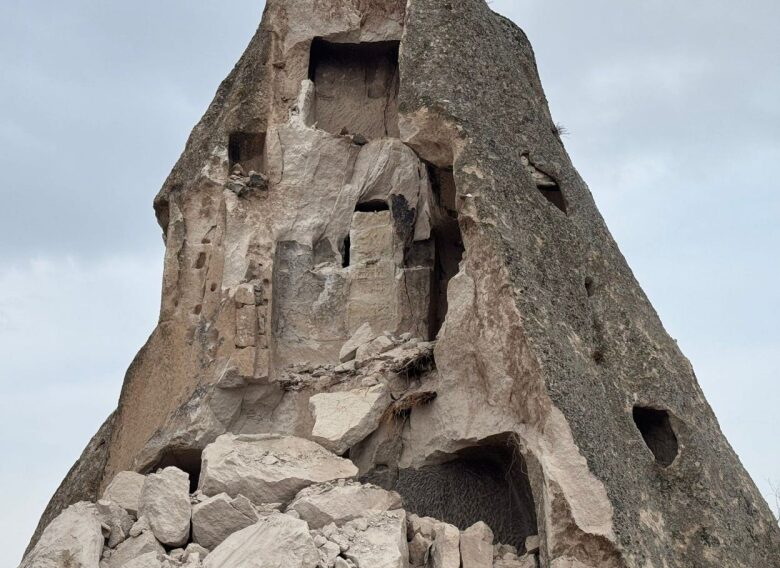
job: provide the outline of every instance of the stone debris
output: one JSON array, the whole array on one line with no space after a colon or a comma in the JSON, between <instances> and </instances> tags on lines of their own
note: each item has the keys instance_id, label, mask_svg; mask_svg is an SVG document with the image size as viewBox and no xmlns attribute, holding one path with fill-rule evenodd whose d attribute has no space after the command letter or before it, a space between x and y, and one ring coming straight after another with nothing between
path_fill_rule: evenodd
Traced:
<instances>
[{"instance_id":1,"label":"stone debris","mask_svg":"<svg viewBox=\"0 0 780 568\"><path fill-rule=\"evenodd\" d=\"M358 349L364 345L369 343L374 340L377 336L372 329L370 323L365 323L359 327L348 341L342 346L339 356L339 362L344 363L355 359Z\"/></svg>"},{"instance_id":2,"label":"stone debris","mask_svg":"<svg viewBox=\"0 0 780 568\"><path fill-rule=\"evenodd\" d=\"M333 523L339 526L347 522L374 512L382 512L401 509L402 503L400 495L369 484L364 484L342 480L337 482L314 485L301 491L289 506L287 510L295 510L314 530Z\"/></svg>"},{"instance_id":3,"label":"stone debris","mask_svg":"<svg viewBox=\"0 0 780 568\"><path fill-rule=\"evenodd\" d=\"M222 493L194 506L192 512L192 533L193 541L205 548L211 550L217 546L232 534L257 522L258 517L248 500L243 495L235 499L230 498L226 493Z\"/></svg>"},{"instance_id":4,"label":"stone debris","mask_svg":"<svg viewBox=\"0 0 780 568\"><path fill-rule=\"evenodd\" d=\"M127 511L112 501L106 500L99 500L96 505L97 511L103 526L108 529L107 544L108 548L114 548L128 537L134 524L134 520Z\"/></svg>"},{"instance_id":5,"label":"stone debris","mask_svg":"<svg viewBox=\"0 0 780 568\"><path fill-rule=\"evenodd\" d=\"M209 554L204 563L204 568L315 568L319 561L319 554L305 522L282 514L271 514L252 525L232 535Z\"/></svg>"},{"instance_id":6,"label":"stone debris","mask_svg":"<svg viewBox=\"0 0 780 568\"><path fill-rule=\"evenodd\" d=\"M177 547L186 544L190 533L191 507L189 488L189 478L188 474L175 467L168 467L159 472L148 475L144 484L140 499L139 513L147 518L155 537L162 543L171 547Z\"/></svg>"},{"instance_id":7,"label":"stone debris","mask_svg":"<svg viewBox=\"0 0 780 568\"><path fill-rule=\"evenodd\" d=\"M440 522L435 524L433 531L432 562L433 568L460 568L460 532L457 527L447 523Z\"/></svg>"},{"instance_id":8,"label":"stone debris","mask_svg":"<svg viewBox=\"0 0 780 568\"><path fill-rule=\"evenodd\" d=\"M343 554L347 560L351 561L358 567L385 568L406 568L408 564L409 552L406 537L406 516L404 511L391 511L369 515L346 523L339 531L346 546L342 545Z\"/></svg>"},{"instance_id":9,"label":"stone debris","mask_svg":"<svg viewBox=\"0 0 780 568\"><path fill-rule=\"evenodd\" d=\"M309 403L315 423L312 432L312 438L326 448L340 455L372 433L378 427L383 414L391 401L389 392L386 386L380 384L372 387L342 392L335 392L318 394L311 397Z\"/></svg>"},{"instance_id":10,"label":"stone debris","mask_svg":"<svg viewBox=\"0 0 780 568\"><path fill-rule=\"evenodd\" d=\"M312 484L353 477L357 474L357 468L348 460L339 458L316 443L302 438L269 434L255 435L228 435L221 436L203 452L199 490L208 495L227 494L233 496L244 495L254 503L289 503L299 491Z\"/></svg>"},{"instance_id":11,"label":"stone debris","mask_svg":"<svg viewBox=\"0 0 780 568\"><path fill-rule=\"evenodd\" d=\"M37 544L25 558L18 568L69 568L74 565L83 568L98 568L104 543L104 536L98 511L93 504L81 502L71 506L61 513L43 532Z\"/></svg>"},{"instance_id":12,"label":"stone debris","mask_svg":"<svg viewBox=\"0 0 780 568\"><path fill-rule=\"evenodd\" d=\"M149 552L133 559L121 565L121 568L162 568L163 564L158 553L153 552Z\"/></svg>"},{"instance_id":13,"label":"stone debris","mask_svg":"<svg viewBox=\"0 0 780 568\"><path fill-rule=\"evenodd\" d=\"M485 523L480 521L462 532L452 525L433 518L406 513L400 495L373 485L339 477L355 475L355 467L309 440L273 435L239 436L229 435L205 448L201 480L209 478L207 464L212 458L212 480L235 488L241 484L264 487L255 493L257 505L241 493L232 498L227 491L208 496L207 483L190 495L187 474L172 466L143 477L138 520L113 501L101 500L96 504L80 503L62 512L46 529L38 544L24 560L20 568L222 568L537 568L538 536L526 539L530 553L519 557L515 547L494 543L493 530ZM300 487L284 513L278 512L293 487ZM318 482L312 480L323 476L330 479Z\"/></svg>"},{"instance_id":14,"label":"stone debris","mask_svg":"<svg viewBox=\"0 0 780 568\"><path fill-rule=\"evenodd\" d=\"M462 568L491 568L493 564L493 542L494 536L492 531L486 523L480 521L462 532L460 536L460 549Z\"/></svg>"},{"instance_id":15,"label":"stone debris","mask_svg":"<svg viewBox=\"0 0 780 568\"><path fill-rule=\"evenodd\" d=\"M153 553L160 558L164 555L165 550L161 543L157 540L152 532L143 532L140 536L128 538L113 551L108 550L108 554L100 564L100 568L122 568L128 562L146 554Z\"/></svg>"},{"instance_id":16,"label":"stone debris","mask_svg":"<svg viewBox=\"0 0 780 568\"><path fill-rule=\"evenodd\" d=\"M107 487L103 494L103 499L112 501L123 508L129 513L134 516L138 515L139 501L144 482L146 477L136 472L128 471L124 471L118 473Z\"/></svg>"}]
</instances>

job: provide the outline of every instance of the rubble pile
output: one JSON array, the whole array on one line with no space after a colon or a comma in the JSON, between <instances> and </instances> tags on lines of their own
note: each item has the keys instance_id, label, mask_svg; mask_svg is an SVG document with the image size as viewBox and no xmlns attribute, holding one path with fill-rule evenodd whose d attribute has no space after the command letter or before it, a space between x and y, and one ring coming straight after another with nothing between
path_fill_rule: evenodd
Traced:
<instances>
[{"instance_id":1,"label":"rubble pile","mask_svg":"<svg viewBox=\"0 0 780 568\"><path fill-rule=\"evenodd\" d=\"M118 473L97 503L80 502L67 508L46 528L34 549L26 557L19 568L180 568L284 568L537 568L538 537L528 538L525 552L496 542L489 526L482 521L462 531L449 523L405 512L400 494L354 480L357 467L309 439L273 435L239 436L226 434L205 449L196 491L191 494L189 474L173 466L145 475L129 471Z\"/></svg>"}]
</instances>

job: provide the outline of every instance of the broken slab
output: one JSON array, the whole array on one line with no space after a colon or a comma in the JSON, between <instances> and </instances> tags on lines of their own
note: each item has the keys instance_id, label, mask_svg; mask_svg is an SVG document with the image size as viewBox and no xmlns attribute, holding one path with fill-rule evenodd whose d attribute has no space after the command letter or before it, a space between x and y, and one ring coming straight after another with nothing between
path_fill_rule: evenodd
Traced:
<instances>
[{"instance_id":1,"label":"broken slab","mask_svg":"<svg viewBox=\"0 0 780 568\"><path fill-rule=\"evenodd\" d=\"M316 568L319 560L319 554L305 522L295 519L290 516L276 513L261 519L255 524L233 534L208 555L203 564L204 568Z\"/></svg>"},{"instance_id":2,"label":"broken slab","mask_svg":"<svg viewBox=\"0 0 780 568\"><path fill-rule=\"evenodd\" d=\"M433 568L460 568L461 561L460 554L460 532L456 526L447 523L439 522L433 528L434 538L432 552Z\"/></svg>"},{"instance_id":3,"label":"broken slab","mask_svg":"<svg viewBox=\"0 0 780 568\"><path fill-rule=\"evenodd\" d=\"M390 395L386 386L380 384L372 387L343 392L325 393L315 395L310 398L309 404L315 423L312 432L312 438L323 446L337 454L342 454L376 430L380 423L383 413L390 403Z\"/></svg>"},{"instance_id":4,"label":"broken slab","mask_svg":"<svg viewBox=\"0 0 780 568\"><path fill-rule=\"evenodd\" d=\"M151 553L155 554L158 558L162 558L165 550L150 531L141 533L138 537L131 537L119 545L108 557L103 559L100 563L100 568L122 568L130 561L137 558Z\"/></svg>"},{"instance_id":5,"label":"broken slab","mask_svg":"<svg viewBox=\"0 0 780 568\"><path fill-rule=\"evenodd\" d=\"M225 434L204 449L199 489L204 493L211 496L223 493L233 496L244 495L256 504L271 503L289 503L299 491L312 484L353 477L357 474L357 468L348 460L338 457L316 443L305 439L274 434L239 435Z\"/></svg>"},{"instance_id":6,"label":"broken slab","mask_svg":"<svg viewBox=\"0 0 780 568\"><path fill-rule=\"evenodd\" d=\"M134 520L126 510L114 502L107 500L101 500L97 502L96 509L102 524L109 529L109 534L106 544L109 548L114 548L123 541L130 535L130 531L134 524Z\"/></svg>"},{"instance_id":7,"label":"broken slab","mask_svg":"<svg viewBox=\"0 0 780 568\"><path fill-rule=\"evenodd\" d=\"M374 340L377 336L368 323L365 323L359 327L346 343L342 346L339 356L339 360L342 364L355 359L358 348Z\"/></svg>"},{"instance_id":8,"label":"broken slab","mask_svg":"<svg viewBox=\"0 0 780 568\"><path fill-rule=\"evenodd\" d=\"M162 568L163 564L160 559L160 555L154 552L149 552L129 561L121 566L121 568Z\"/></svg>"},{"instance_id":9,"label":"broken slab","mask_svg":"<svg viewBox=\"0 0 780 568\"><path fill-rule=\"evenodd\" d=\"M158 472L148 475L142 490L139 505L139 514L146 517L157 540L170 547L179 547L187 543L190 533L191 505L189 493L189 475L175 467L168 467Z\"/></svg>"},{"instance_id":10,"label":"broken slab","mask_svg":"<svg viewBox=\"0 0 780 568\"><path fill-rule=\"evenodd\" d=\"M374 485L345 481L314 485L302 490L287 509L297 511L302 520L307 521L311 529L317 529L334 522L338 527L347 522L374 512L382 512L400 509L402 505L401 497L395 492L387 491Z\"/></svg>"},{"instance_id":11,"label":"broken slab","mask_svg":"<svg viewBox=\"0 0 780 568\"><path fill-rule=\"evenodd\" d=\"M145 476L133 471L123 471L116 474L114 478L103 493L103 499L112 501L120 506L132 515L137 516L139 499L145 480Z\"/></svg>"},{"instance_id":12,"label":"broken slab","mask_svg":"<svg viewBox=\"0 0 780 568\"><path fill-rule=\"evenodd\" d=\"M103 548L104 539L100 519L95 506L91 504L80 502L69 507L53 520L43 532L37 544L21 563L19 568L98 568Z\"/></svg>"},{"instance_id":13,"label":"broken slab","mask_svg":"<svg viewBox=\"0 0 780 568\"><path fill-rule=\"evenodd\" d=\"M240 498L232 499L227 493L222 493L194 506L192 512L192 541L210 550L220 544L232 534L257 522L258 517L249 504L249 511L243 506Z\"/></svg>"},{"instance_id":14,"label":"broken slab","mask_svg":"<svg viewBox=\"0 0 780 568\"><path fill-rule=\"evenodd\" d=\"M486 523L481 521L476 523L461 533L460 538L460 549L462 568L491 568L493 564L493 542L494 536L492 531Z\"/></svg>"},{"instance_id":15,"label":"broken slab","mask_svg":"<svg viewBox=\"0 0 780 568\"><path fill-rule=\"evenodd\" d=\"M342 553L347 559L352 561L357 567L380 568L408 568L409 556L406 538L406 515L404 511L391 511L366 516L349 522L343 526L340 532L349 538L349 548Z\"/></svg>"}]
</instances>

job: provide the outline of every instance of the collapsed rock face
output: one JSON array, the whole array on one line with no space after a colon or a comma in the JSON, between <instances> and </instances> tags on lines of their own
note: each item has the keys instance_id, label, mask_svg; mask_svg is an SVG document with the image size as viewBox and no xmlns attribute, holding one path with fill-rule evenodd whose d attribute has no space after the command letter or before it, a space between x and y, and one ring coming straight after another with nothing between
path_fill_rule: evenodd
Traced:
<instances>
[{"instance_id":1,"label":"collapsed rock face","mask_svg":"<svg viewBox=\"0 0 780 568\"><path fill-rule=\"evenodd\" d=\"M528 41L519 29L490 10L483 0L393 0L269 0L260 30L192 136L154 205L167 242L160 323L128 371L117 411L105 428L106 444L88 449L60 490L42 526L69 501L95 497L123 470L145 473L173 465L189 474L205 495L287 506L309 485L358 475L402 496L407 511L440 520L412 530L402 544L395 536L403 523L390 510L337 520L313 551L303 529L283 517L310 515L297 507L268 521L296 543L290 565L351 565L486 564L487 531L474 524L484 520L501 546L492 550L494 566L535 565L525 539L538 535L538 558L543 566L779 567L780 534L770 512L721 433L688 362L666 332L629 270L555 132ZM206 561L215 566L252 548L276 546L256 522L215 544L240 523L204 538L214 550ZM132 483L122 492L122 507L134 511ZM139 538L155 528L149 517L137 529ZM380 559L373 547L396 544ZM164 537L169 548L182 539Z\"/></svg>"}]
</instances>

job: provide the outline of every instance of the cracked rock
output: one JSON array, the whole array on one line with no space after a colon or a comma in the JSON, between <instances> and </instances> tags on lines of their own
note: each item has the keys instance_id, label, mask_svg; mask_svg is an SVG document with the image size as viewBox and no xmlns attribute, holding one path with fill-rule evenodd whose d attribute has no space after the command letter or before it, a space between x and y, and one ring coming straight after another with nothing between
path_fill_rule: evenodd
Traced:
<instances>
[{"instance_id":1,"label":"cracked rock","mask_svg":"<svg viewBox=\"0 0 780 568\"><path fill-rule=\"evenodd\" d=\"M340 482L315 485L302 490L291 504L288 509L297 511L302 519L308 522L310 528L317 529L334 522L338 526L347 522L374 512L381 512L400 509L402 505L401 497L395 492L387 491L377 486L353 482Z\"/></svg>"},{"instance_id":2,"label":"cracked rock","mask_svg":"<svg viewBox=\"0 0 780 568\"><path fill-rule=\"evenodd\" d=\"M112 501L122 507L130 514L135 516L138 514L139 500L140 496L146 477L138 473L130 471L124 471L118 473L107 487L103 495L103 499Z\"/></svg>"},{"instance_id":3,"label":"cracked rock","mask_svg":"<svg viewBox=\"0 0 780 568\"><path fill-rule=\"evenodd\" d=\"M194 542L208 549L213 549L225 540L230 535L257 522L257 515L251 508L251 504L242 502L242 498L231 499L226 493L222 493L194 506L192 512L192 534ZM245 504L249 504L249 509L246 508Z\"/></svg>"},{"instance_id":4,"label":"cracked rock","mask_svg":"<svg viewBox=\"0 0 780 568\"><path fill-rule=\"evenodd\" d=\"M369 435L378 428L383 414L390 403L390 394L384 385L344 392L322 393L311 397L309 403L315 422L311 437L323 446L337 454L342 454Z\"/></svg>"},{"instance_id":5,"label":"cracked rock","mask_svg":"<svg viewBox=\"0 0 780 568\"><path fill-rule=\"evenodd\" d=\"M312 484L353 477L357 474L357 468L348 460L340 458L314 442L300 438L271 434L237 436L226 433L204 449L199 489L207 495L216 495L223 492L233 496L244 495L256 504L269 503L289 503L299 491Z\"/></svg>"},{"instance_id":6,"label":"cracked rock","mask_svg":"<svg viewBox=\"0 0 780 568\"><path fill-rule=\"evenodd\" d=\"M283 514L273 514L260 520L256 523L232 535L210 553L203 564L205 568L316 568L320 557L306 523Z\"/></svg>"},{"instance_id":7,"label":"cracked rock","mask_svg":"<svg viewBox=\"0 0 780 568\"><path fill-rule=\"evenodd\" d=\"M175 467L168 467L159 472L148 475L140 497L139 513L147 518L155 537L162 543L170 547L182 546L187 543L190 532L191 506L189 491L189 475Z\"/></svg>"}]
</instances>

